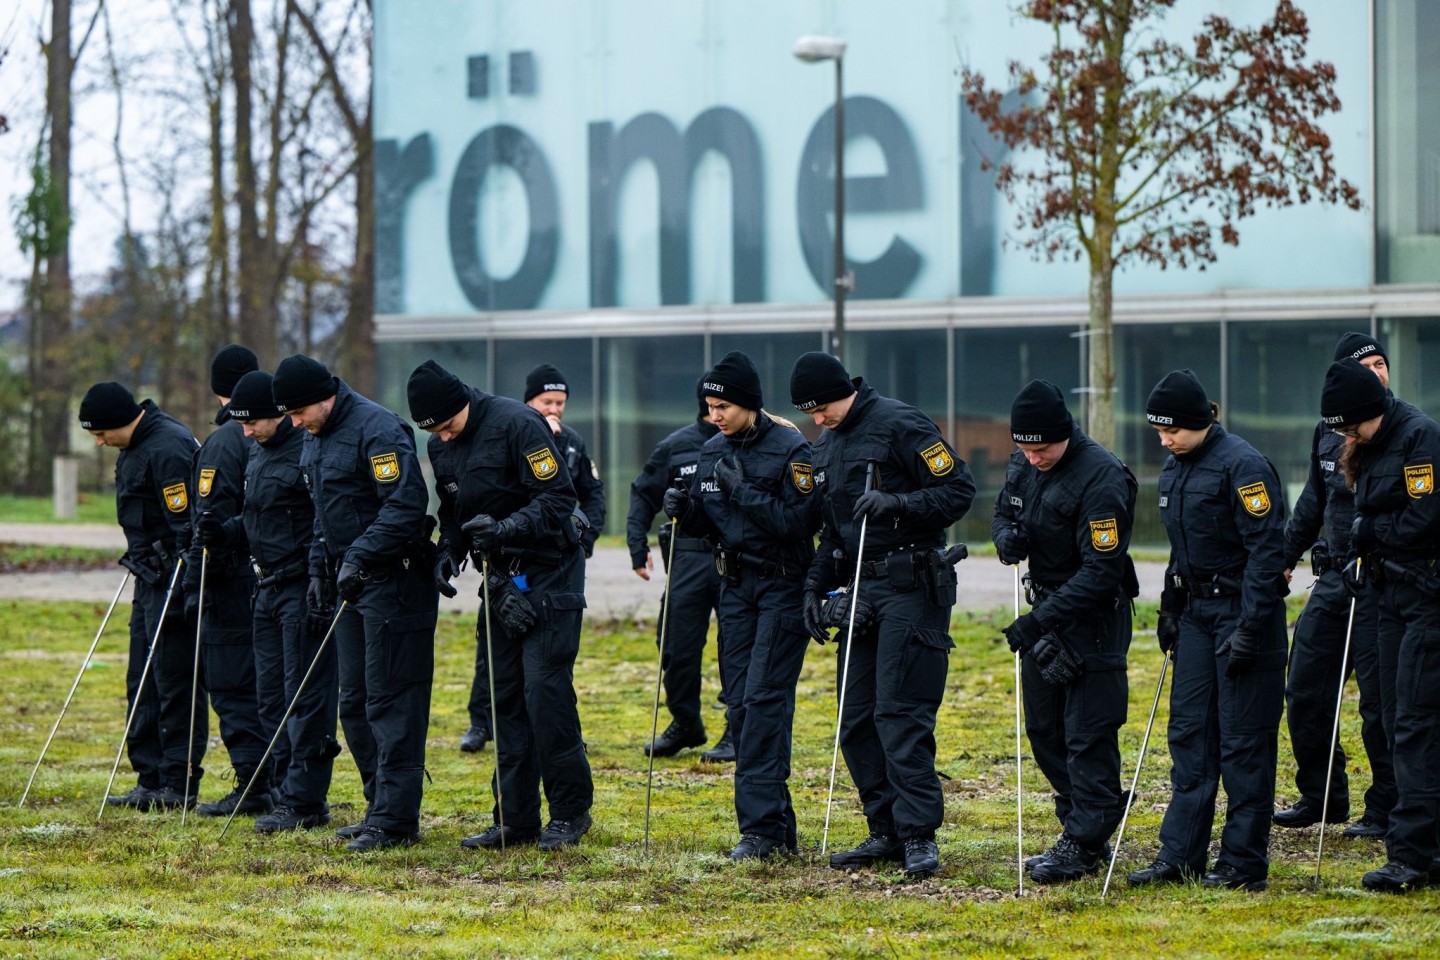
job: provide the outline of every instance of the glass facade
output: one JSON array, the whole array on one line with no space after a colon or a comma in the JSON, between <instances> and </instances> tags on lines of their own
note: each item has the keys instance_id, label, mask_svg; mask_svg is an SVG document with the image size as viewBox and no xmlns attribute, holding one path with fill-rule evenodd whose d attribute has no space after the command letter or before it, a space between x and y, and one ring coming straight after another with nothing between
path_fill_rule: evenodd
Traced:
<instances>
[{"instance_id":1,"label":"glass facade","mask_svg":"<svg viewBox=\"0 0 1440 960\"><path fill-rule=\"evenodd\" d=\"M1375 125L1377 142L1375 218L1376 279L1382 283L1440 283L1440 119L1435 108L1440 99L1440 5L1430 0L1376 0L1376 28Z\"/></svg>"}]
</instances>

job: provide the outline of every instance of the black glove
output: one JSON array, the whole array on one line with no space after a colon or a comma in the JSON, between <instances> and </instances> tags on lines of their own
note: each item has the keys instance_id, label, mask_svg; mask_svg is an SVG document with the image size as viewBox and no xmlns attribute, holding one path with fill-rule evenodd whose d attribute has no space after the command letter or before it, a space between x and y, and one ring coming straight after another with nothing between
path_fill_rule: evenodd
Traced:
<instances>
[{"instance_id":1,"label":"black glove","mask_svg":"<svg viewBox=\"0 0 1440 960\"><path fill-rule=\"evenodd\" d=\"M1369 552L1376 546L1375 521L1373 517L1357 513L1352 522L1351 535L1353 552L1359 555L1363 555Z\"/></svg>"},{"instance_id":2,"label":"black glove","mask_svg":"<svg viewBox=\"0 0 1440 960\"><path fill-rule=\"evenodd\" d=\"M454 598L459 591L449 582L460 573L459 562L451 552L447 544L440 544L437 561L434 570L434 582L439 592L447 598Z\"/></svg>"},{"instance_id":3,"label":"black glove","mask_svg":"<svg viewBox=\"0 0 1440 960\"><path fill-rule=\"evenodd\" d=\"M1163 654L1174 654L1178 647L1180 636L1180 623L1181 615L1177 612L1161 609L1159 613L1156 628L1157 642Z\"/></svg>"},{"instance_id":4,"label":"black glove","mask_svg":"<svg viewBox=\"0 0 1440 960\"><path fill-rule=\"evenodd\" d=\"M1013 653L1028 654L1042 638L1043 628L1033 614L1027 613L1014 620L1010 625L1002 629L1010 649Z\"/></svg>"},{"instance_id":5,"label":"black glove","mask_svg":"<svg viewBox=\"0 0 1440 960\"><path fill-rule=\"evenodd\" d=\"M211 510L200 515L196 523L195 534L195 540L201 546L209 549L213 552L224 547L228 544L230 537L223 520Z\"/></svg>"},{"instance_id":6,"label":"black glove","mask_svg":"<svg viewBox=\"0 0 1440 960\"><path fill-rule=\"evenodd\" d=\"M684 516L689 510L691 496L688 487L679 484L666 490L662 502L662 508L668 518L678 519Z\"/></svg>"},{"instance_id":7,"label":"black glove","mask_svg":"<svg viewBox=\"0 0 1440 960\"><path fill-rule=\"evenodd\" d=\"M513 526L508 521L498 521L488 514L480 514L463 524L460 530L470 536L473 549L481 551L488 551L500 548L509 535Z\"/></svg>"},{"instance_id":8,"label":"black glove","mask_svg":"<svg viewBox=\"0 0 1440 960\"><path fill-rule=\"evenodd\" d=\"M336 592L340 598L348 602L353 602L359 599L364 588L365 579L363 570L359 564L353 561L345 560L340 566L336 580Z\"/></svg>"},{"instance_id":9,"label":"black glove","mask_svg":"<svg viewBox=\"0 0 1440 960\"><path fill-rule=\"evenodd\" d=\"M307 609L311 614L322 617L332 616L335 602L335 592L331 581L324 576L312 575L309 579L306 595Z\"/></svg>"},{"instance_id":10,"label":"black glove","mask_svg":"<svg viewBox=\"0 0 1440 960\"><path fill-rule=\"evenodd\" d=\"M805 626L808 633L816 642L822 645L831 639L824 614L825 599L823 594L817 590L808 590L804 592L803 605L803 613Z\"/></svg>"},{"instance_id":11,"label":"black glove","mask_svg":"<svg viewBox=\"0 0 1440 960\"><path fill-rule=\"evenodd\" d=\"M728 457L717 461L714 468L714 474L720 491L727 499L734 500L737 491L745 479L743 467L737 460L732 463Z\"/></svg>"},{"instance_id":12,"label":"black glove","mask_svg":"<svg viewBox=\"0 0 1440 960\"><path fill-rule=\"evenodd\" d=\"M1027 536L1018 523L1012 523L1008 529L995 538L995 543L998 557L1002 563L1009 565L1016 565L1025 560L1028 555L1029 546Z\"/></svg>"},{"instance_id":13,"label":"black glove","mask_svg":"<svg viewBox=\"0 0 1440 960\"><path fill-rule=\"evenodd\" d=\"M859 522L863 517L878 520L902 516L905 511L905 504L902 496L875 490L870 490L861 495L855 502L852 519Z\"/></svg>"},{"instance_id":14,"label":"black glove","mask_svg":"<svg viewBox=\"0 0 1440 960\"><path fill-rule=\"evenodd\" d=\"M1228 655L1225 671L1227 677L1232 679L1249 672L1254 667L1257 656L1256 645L1257 639L1253 631L1245 627L1237 627L1217 652L1218 655Z\"/></svg>"},{"instance_id":15,"label":"black glove","mask_svg":"<svg viewBox=\"0 0 1440 960\"><path fill-rule=\"evenodd\" d=\"M1342 569L1342 580L1347 591L1354 597L1358 598L1362 595L1368 584L1366 568L1358 556L1350 559Z\"/></svg>"},{"instance_id":16,"label":"black glove","mask_svg":"<svg viewBox=\"0 0 1440 960\"><path fill-rule=\"evenodd\" d=\"M488 585L488 598L492 614L496 616L512 639L519 639L529 633L536 623L536 615L533 607L510 578L491 569L482 588L482 597Z\"/></svg>"},{"instance_id":17,"label":"black glove","mask_svg":"<svg viewBox=\"0 0 1440 960\"><path fill-rule=\"evenodd\" d=\"M1040 671L1042 679L1053 685L1064 686L1079 678L1083 672L1083 665L1060 638L1055 633L1046 633L1036 641L1030 651L1030 656Z\"/></svg>"},{"instance_id":18,"label":"black glove","mask_svg":"<svg viewBox=\"0 0 1440 960\"><path fill-rule=\"evenodd\" d=\"M838 591L826 599L822 613L823 621L827 626L848 630L850 626L850 615L852 598L855 604L854 629L857 634L863 632L873 621L874 613L873 606L862 597L856 597L848 591Z\"/></svg>"},{"instance_id":19,"label":"black glove","mask_svg":"<svg viewBox=\"0 0 1440 960\"><path fill-rule=\"evenodd\" d=\"M163 576L154 567L143 558L137 558L128 552L119 558L118 563L125 568L138 579L153 587L162 584Z\"/></svg>"}]
</instances>

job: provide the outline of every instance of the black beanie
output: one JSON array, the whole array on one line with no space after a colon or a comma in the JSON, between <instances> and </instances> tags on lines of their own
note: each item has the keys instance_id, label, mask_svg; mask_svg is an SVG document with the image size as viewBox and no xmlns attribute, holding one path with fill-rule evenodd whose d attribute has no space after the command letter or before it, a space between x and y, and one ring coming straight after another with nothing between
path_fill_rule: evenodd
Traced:
<instances>
[{"instance_id":1,"label":"black beanie","mask_svg":"<svg viewBox=\"0 0 1440 960\"><path fill-rule=\"evenodd\" d=\"M856 392L854 385L845 368L837 358L822 352L809 352L802 355L796 362L791 374L790 387L792 403L799 410L809 410L816 406L843 399Z\"/></svg>"},{"instance_id":2,"label":"black beanie","mask_svg":"<svg viewBox=\"0 0 1440 960\"><path fill-rule=\"evenodd\" d=\"M1333 363L1327 371L1321 395L1321 413L1323 421L1330 427L1352 426L1382 415L1385 411L1386 391L1376 374L1349 356Z\"/></svg>"},{"instance_id":3,"label":"black beanie","mask_svg":"<svg viewBox=\"0 0 1440 960\"><path fill-rule=\"evenodd\" d=\"M1147 421L1154 426L1170 426L1195 430L1207 428L1215 419L1204 388L1190 369L1184 369L1169 373L1152 389L1146 404Z\"/></svg>"},{"instance_id":4,"label":"black beanie","mask_svg":"<svg viewBox=\"0 0 1440 960\"><path fill-rule=\"evenodd\" d=\"M244 374L234 386L227 409L231 418L239 421L273 419L281 417L282 413L275 403L273 397L273 377L268 372L257 370Z\"/></svg>"},{"instance_id":5,"label":"black beanie","mask_svg":"<svg viewBox=\"0 0 1440 960\"><path fill-rule=\"evenodd\" d=\"M702 379L701 392L702 396L721 399L745 409L760 410L764 404L758 371L749 357L738 351L730 351Z\"/></svg>"},{"instance_id":6,"label":"black beanie","mask_svg":"<svg viewBox=\"0 0 1440 960\"><path fill-rule=\"evenodd\" d=\"M211 364L211 392L220 397L231 397L238 382L245 374L259 369L258 358L249 348L236 344L230 344L218 351Z\"/></svg>"},{"instance_id":7,"label":"black beanie","mask_svg":"<svg viewBox=\"0 0 1440 960\"><path fill-rule=\"evenodd\" d=\"M565 376L554 366L550 364L541 364L530 371L526 378L526 383L523 399L527 402L542 392L555 391L563 392L568 395L569 391Z\"/></svg>"},{"instance_id":8,"label":"black beanie","mask_svg":"<svg viewBox=\"0 0 1440 960\"><path fill-rule=\"evenodd\" d=\"M333 397L338 392L338 382L323 363L304 355L293 355L282 360L274 375L272 386L274 403L282 413L299 409Z\"/></svg>"},{"instance_id":9,"label":"black beanie","mask_svg":"<svg viewBox=\"0 0 1440 960\"><path fill-rule=\"evenodd\" d=\"M703 420L709 418L709 407L705 400L705 395L703 389L704 381L703 377L695 383L695 392L699 406L699 418Z\"/></svg>"},{"instance_id":10,"label":"black beanie","mask_svg":"<svg viewBox=\"0 0 1440 960\"><path fill-rule=\"evenodd\" d=\"M407 393L411 417L419 428L424 429L449 420L461 411L469 403L469 397L462 382L432 359L420 364L410 375L407 385Z\"/></svg>"},{"instance_id":11,"label":"black beanie","mask_svg":"<svg viewBox=\"0 0 1440 960\"><path fill-rule=\"evenodd\" d=\"M114 380L92 385L82 400L79 410L79 422L85 430L106 430L115 429L128 425L143 412L129 389Z\"/></svg>"},{"instance_id":12,"label":"black beanie","mask_svg":"<svg viewBox=\"0 0 1440 960\"><path fill-rule=\"evenodd\" d=\"M1013 440L1017 443L1052 443L1069 439L1073 429L1073 419L1065 403L1064 396L1057 386L1045 380L1032 380L1017 395L1012 405L1010 420Z\"/></svg>"},{"instance_id":13,"label":"black beanie","mask_svg":"<svg viewBox=\"0 0 1440 960\"><path fill-rule=\"evenodd\" d=\"M1357 332L1347 332L1339 337L1332 360L1340 360L1347 357L1360 360L1372 355L1378 355L1385 359L1388 367L1388 357L1378 340L1366 334Z\"/></svg>"}]
</instances>

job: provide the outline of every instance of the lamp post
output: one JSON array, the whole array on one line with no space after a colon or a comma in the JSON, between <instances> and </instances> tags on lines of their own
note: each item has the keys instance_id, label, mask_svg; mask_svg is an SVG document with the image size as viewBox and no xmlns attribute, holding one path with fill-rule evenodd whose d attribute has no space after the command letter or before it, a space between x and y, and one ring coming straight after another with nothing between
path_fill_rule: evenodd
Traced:
<instances>
[{"instance_id":1,"label":"lamp post","mask_svg":"<svg viewBox=\"0 0 1440 960\"><path fill-rule=\"evenodd\" d=\"M834 274L833 285L834 321L832 354L843 362L845 349L844 303L850 282L845 263L844 242L844 222L845 212L843 156L844 147L843 59L847 46L846 41L833 37L808 35L798 38L792 51L799 60L812 63L833 60L835 64L835 105L834 142L835 146L834 201Z\"/></svg>"}]
</instances>

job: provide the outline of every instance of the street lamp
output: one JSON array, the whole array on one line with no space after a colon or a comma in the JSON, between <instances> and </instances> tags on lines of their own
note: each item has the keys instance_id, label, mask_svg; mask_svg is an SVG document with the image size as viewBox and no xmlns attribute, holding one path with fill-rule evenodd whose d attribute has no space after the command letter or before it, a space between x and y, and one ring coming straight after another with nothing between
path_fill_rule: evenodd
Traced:
<instances>
[{"instance_id":1,"label":"street lamp","mask_svg":"<svg viewBox=\"0 0 1440 960\"><path fill-rule=\"evenodd\" d=\"M843 362L845 345L844 302L850 283L845 264L844 243L844 219L845 213L843 156L844 152L843 59L847 46L846 41L833 37L808 35L798 38L792 51L799 60L812 63L833 60L836 68L835 76L836 92L834 134L835 153L834 196L834 278L833 282L834 324L832 353Z\"/></svg>"}]
</instances>

